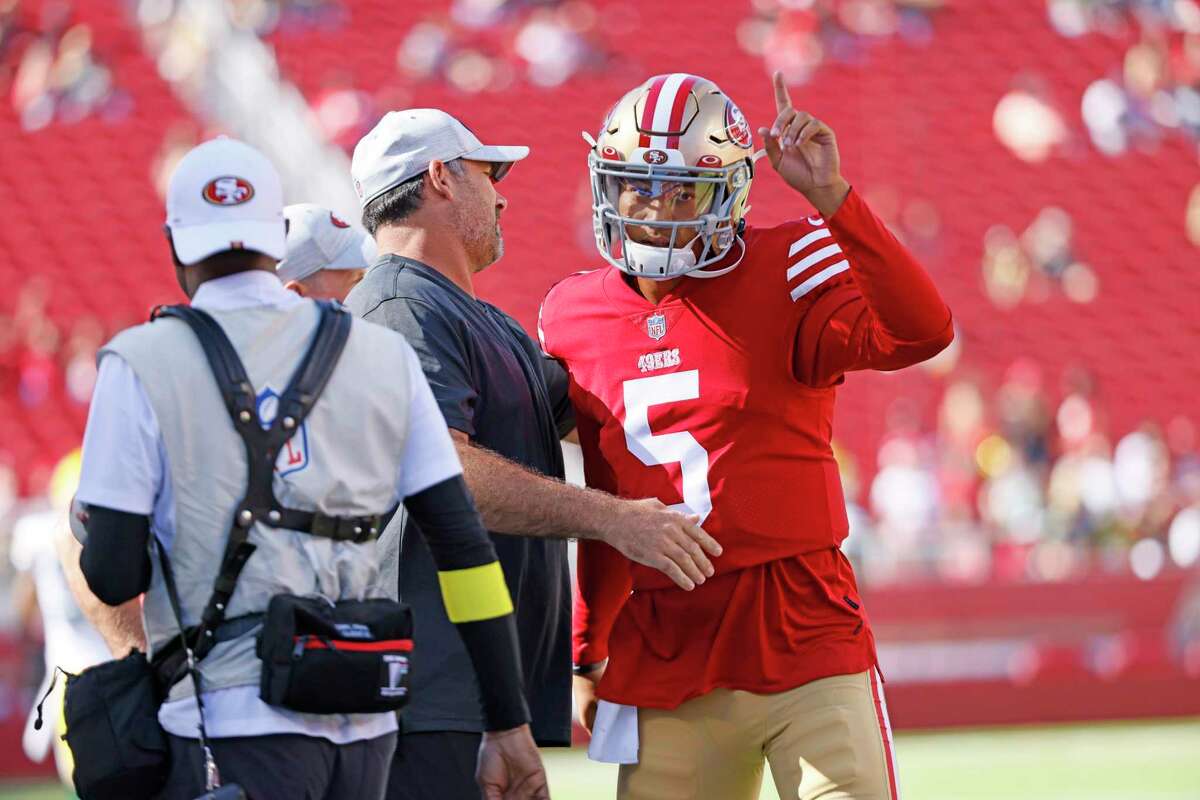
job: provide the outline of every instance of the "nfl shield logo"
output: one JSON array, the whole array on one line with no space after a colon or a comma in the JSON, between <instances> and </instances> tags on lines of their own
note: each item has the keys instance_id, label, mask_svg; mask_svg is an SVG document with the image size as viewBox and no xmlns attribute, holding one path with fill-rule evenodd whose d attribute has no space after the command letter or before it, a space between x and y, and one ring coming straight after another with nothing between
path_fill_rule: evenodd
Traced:
<instances>
[{"instance_id":1,"label":"nfl shield logo","mask_svg":"<svg viewBox=\"0 0 1200 800\"><path fill-rule=\"evenodd\" d=\"M309 464L309 450L307 436L307 422L302 422L298 431L284 445L276 462L275 471L282 477L305 469ZM257 412L264 429L271 425L278 413L280 395L268 386L257 397Z\"/></svg>"},{"instance_id":2,"label":"nfl shield logo","mask_svg":"<svg viewBox=\"0 0 1200 800\"><path fill-rule=\"evenodd\" d=\"M667 331L666 316L660 313L652 315L647 318L647 332L650 337L656 341L660 340L665 337Z\"/></svg>"}]
</instances>

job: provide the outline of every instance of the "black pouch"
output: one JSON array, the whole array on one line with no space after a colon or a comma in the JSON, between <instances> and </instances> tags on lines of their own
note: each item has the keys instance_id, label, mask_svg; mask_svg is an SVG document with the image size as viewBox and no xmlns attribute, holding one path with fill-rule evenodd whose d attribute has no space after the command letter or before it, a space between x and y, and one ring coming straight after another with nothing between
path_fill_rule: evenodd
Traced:
<instances>
[{"instance_id":1,"label":"black pouch","mask_svg":"<svg viewBox=\"0 0 1200 800\"><path fill-rule=\"evenodd\" d=\"M68 674L65 695L66 740L74 759L73 779L77 793L82 800L129 800L154 797L165 785L170 766L169 744L157 718L162 698L154 671L143 653L135 651L124 658L99 664L76 675Z\"/></svg>"},{"instance_id":2,"label":"black pouch","mask_svg":"<svg viewBox=\"0 0 1200 800\"><path fill-rule=\"evenodd\" d=\"M265 703L307 713L373 713L399 710L407 702L409 665L412 652L412 613L406 605L385 598L332 603L321 598L278 595L271 598L257 642L257 655L263 661L259 695Z\"/></svg>"}]
</instances>

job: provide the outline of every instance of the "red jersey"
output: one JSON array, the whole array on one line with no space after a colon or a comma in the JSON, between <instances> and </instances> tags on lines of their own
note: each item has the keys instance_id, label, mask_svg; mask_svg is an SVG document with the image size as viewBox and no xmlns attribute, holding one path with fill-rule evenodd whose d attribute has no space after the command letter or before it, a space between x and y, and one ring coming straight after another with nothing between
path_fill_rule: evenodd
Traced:
<instances>
[{"instance_id":1,"label":"red jersey","mask_svg":"<svg viewBox=\"0 0 1200 800\"><path fill-rule=\"evenodd\" d=\"M762 692L783 691L820 677L863 671L874 663L874 646L848 564L837 548L848 532L845 505L831 443L835 388L849 369L898 369L928 358L950 343L950 313L925 273L853 190L830 221L812 217L768 229L746 228L744 261L719 279L685 278L656 305L647 300L614 268L573 275L553 287L543 303L538 326L544 349L568 367L588 485L628 498L652 497L703 518L702 525L725 549L714 562L718 574L692 592L683 592L659 571L629 562L605 545L582 541L579 558L580 595L576 615L576 659L587 663L611 657L598 695L630 705L670 707L719 686Z\"/></svg>"}]
</instances>

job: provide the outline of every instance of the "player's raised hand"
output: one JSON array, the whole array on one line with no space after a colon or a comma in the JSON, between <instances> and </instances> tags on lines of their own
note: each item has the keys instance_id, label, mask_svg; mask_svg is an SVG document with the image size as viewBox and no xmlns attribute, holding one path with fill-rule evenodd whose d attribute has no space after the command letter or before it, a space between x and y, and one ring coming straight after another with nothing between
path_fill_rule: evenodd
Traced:
<instances>
[{"instance_id":1,"label":"player's raised hand","mask_svg":"<svg viewBox=\"0 0 1200 800\"><path fill-rule=\"evenodd\" d=\"M482 790L485 800L550 800L548 781L528 724L502 731L485 732L478 755L476 780Z\"/></svg>"},{"instance_id":2,"label":"player's raised hand","mask_svg":"<svg viewBox=\"0 0 1200 800\"><path fill-rule=\"evenodd\" d=\"M771 164L789 186L813 200L825 193L838 193L849 189L840 171L840 157L835 134L830 127L807 112L794 108L781 71L776 71L772 77L777 116L770 128L759 128ZM814 202L822 213L828 214L829 210Z\"/></svg>"},{"instance_id":3,"label":"player's raised hand","mask_svg":"<svg viewBox=\"0 0 1200 800\"><path fill-rule=\"evenodd\" d=\"M700 527L698 517L685 515L671 509L657 499L649 498L641 500L619 500L604 521L599 538L633 561L662 571L684 590L691 590L715 573L709 556L720 556L722 547Z\"/></svg>"}]
</instances>

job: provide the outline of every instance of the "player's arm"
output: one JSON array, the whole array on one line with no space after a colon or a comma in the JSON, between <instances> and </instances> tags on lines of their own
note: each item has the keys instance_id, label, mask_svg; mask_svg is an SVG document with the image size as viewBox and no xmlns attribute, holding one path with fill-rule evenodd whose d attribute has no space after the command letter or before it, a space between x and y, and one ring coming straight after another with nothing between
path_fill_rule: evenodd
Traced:
<instances>
[{"instance_id":1,"label":"player's arm","mask_svg":"<svg viewBox=\"0 0 1200 800\"><path fill-rule=\"evenodd\" d=\"M567 371L557 360L547 356L542 358L542 369L555 419L555 423L560 439L578 443L575 412L569 397L569 377Z\"/></svg>"},{"instance_id":2,"label":"player's arm","mask_svg":"<svg viewBox=\"0 0 1200 800\"><path fill-rule=\"evenodd\" d=\"M844 372L858 370L896 370L928 360L951 343L954 333L949 310L926 271L893 236L853 190L827 223L846 259L849 277L834 280L810 301L798 325L792 364L797 379L811 386L826 386L838 381Z\"/></svg>"},{"instance_id":3,"label":"player's arm","mask_svg":"<svg viewBox=\"0 0 1200 800\"><path fill-rule=\"evenodd\" d=\"M597 708L596 688L602 678L609 655L609 637L615 622L632 589L632 563L617 551L598 541L580 541L578 545L575 574L577 587L573 618L573 685L576 711L580 722L590 733ZM582 445L593 449L597 446L598 430L596 425L585 419L578 429ZM603 486L611 478L603 474L597 477Z\"/></svg>"},{"instance_id":4,"label":"player's arm","mask_svg":"<svg viewBox=\"0 0 1200 800\"><path fill-rule=\"evenodd\" d=\"M835 382L845 371L863 369L898 369L930 358L948 345L954 336L950 312L927 273L853 191L840 172L840 157L834 132L825 123L793 107L781 74L774 74L774 89L778 115L771 129L761 129L770 162L788 185L805 196L827 221L831 232L847 259L851 281L838 280L810 300L798 329L792 364L798 380L820 387Z\"/></svg>"},{"instance_id":5,"label":"player's arm","mask_svg":"<svg viewBox=\"0 0 1200 800\"><path fill-rule=\"evenodd\" d=\"M596 711L596 689L609 656L609 637L617 617L632 589L630 562L616 551L600 542L580 541L577 552L577 574L578 587L573 618L574 695L580 723L590 732Z\"/></svg>"}]
</instances>

